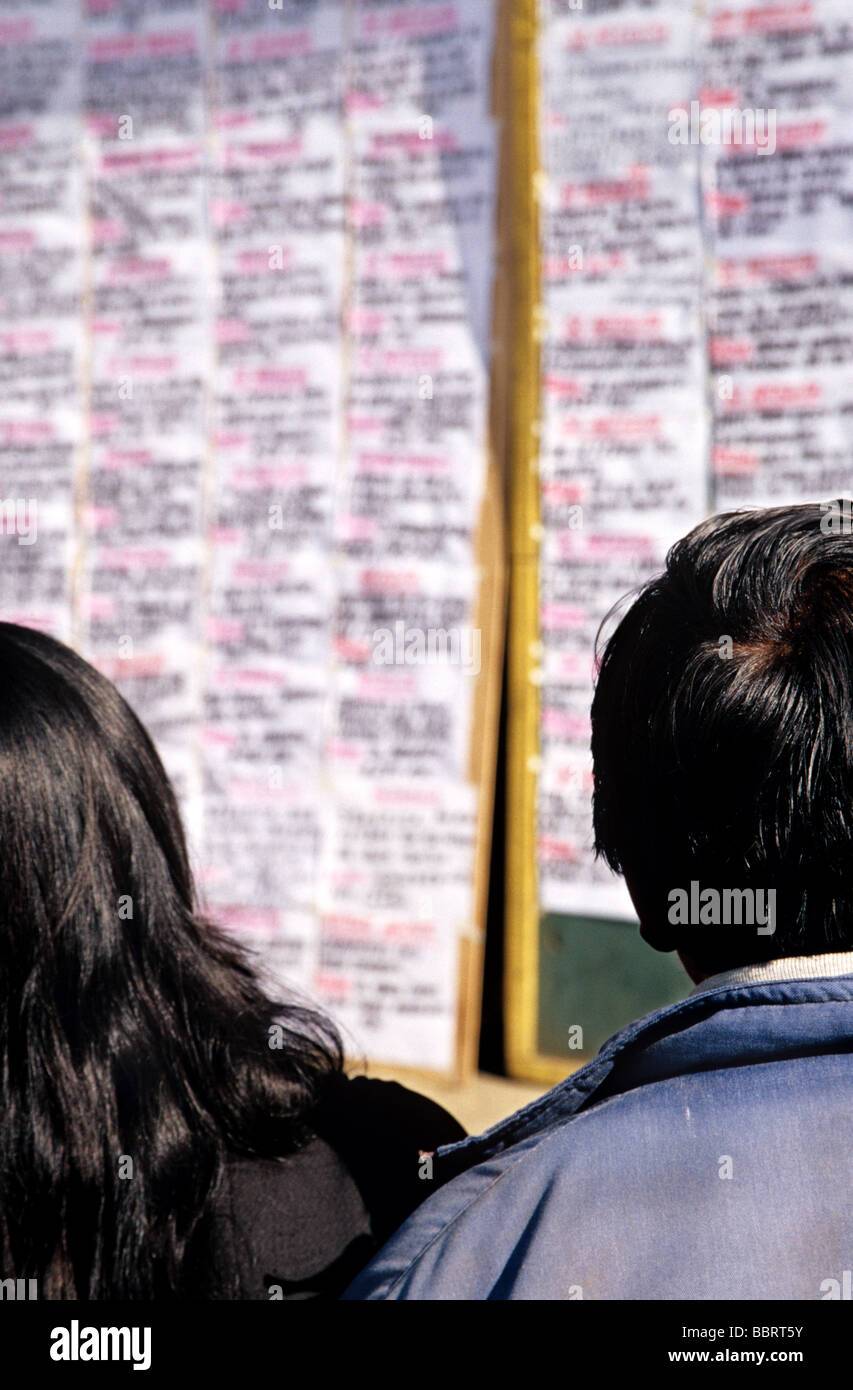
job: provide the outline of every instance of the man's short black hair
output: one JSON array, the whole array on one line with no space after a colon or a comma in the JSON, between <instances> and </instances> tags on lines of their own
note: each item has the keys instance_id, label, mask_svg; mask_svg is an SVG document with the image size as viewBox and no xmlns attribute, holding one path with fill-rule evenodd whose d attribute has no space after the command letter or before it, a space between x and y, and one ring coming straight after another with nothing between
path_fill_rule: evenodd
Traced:
<instances>
[{"instance_id":1,"label":"man's short black hair","mask_svg":"<svg viewBox=\"0 0 853 1390\"><path fill-rule=\"evenodd\" d=\"M771 958L853 949L853 503L835 502L722 514L699 525L669 551L665 572L643 589L602 649L592 710L595 851L628 880L647 937L653 944L682 951L706 973ZM673 890L689 890L692 882L704 890L775 890L775 932L761 935L753 924L673 924Z\"/></svg>"}]
</instances>

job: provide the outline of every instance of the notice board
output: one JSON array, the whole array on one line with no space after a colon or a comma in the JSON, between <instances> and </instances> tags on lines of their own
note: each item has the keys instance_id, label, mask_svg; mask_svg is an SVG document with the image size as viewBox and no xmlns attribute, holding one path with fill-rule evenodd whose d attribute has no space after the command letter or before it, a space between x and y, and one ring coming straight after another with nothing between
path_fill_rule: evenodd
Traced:
<instances>
[{"instance_id":1,"label":"notice board","mask_svg":"<svg viewBox=\"0 0 853 1390\"><path fill-rule=\"evenodd\" d=\"M831 0L788 4L517 0L512 27L514 349L510 484L510 571L506 1005L507 1061L513 1075L553 1083L595 1053L605 1039L635 1017L687 994L690 984L674 957L655 954L641 942L625 886L594 858L591 843L589 717L598 629L616 604L662 568L668 546L710 513L747 507L823 501L849 494L853 477L853 438L846 424L853 398L849 368L853 319L849 130L853 37L843 5Z\"/></svg>"},{"instance_id":2,"label":"notice board","mask_svg":"<svg viewBox=\"0 0 853 1390\"><path fill-rule=\"evenodd\" d=\"M149 729L179 794L204 909L247 944L276 987L296 990L328 1011L341 1027L349 1056L449 1076L471 1070L475 1057L503 633L503 511L489 418L499 133L492 91L498 7L484 0L4 0L0 29L0 617L44 630L73 645L117 684Z\"/></svg>"}]
</instances>

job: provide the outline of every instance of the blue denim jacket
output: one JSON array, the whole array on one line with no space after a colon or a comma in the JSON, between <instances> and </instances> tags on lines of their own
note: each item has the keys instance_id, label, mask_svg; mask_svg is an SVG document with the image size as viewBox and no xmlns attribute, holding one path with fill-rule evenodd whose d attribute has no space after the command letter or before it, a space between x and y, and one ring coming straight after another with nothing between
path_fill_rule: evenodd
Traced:
<instances>
[{"instance_id":1,"label":"blue denim jacket","mask_svg":"<svg viewBox=\"0 0 853 1390\"><path fill-rule=\"evenodd\" d=\"M545 1095L487 1132L437 1151L438 1178L457 1173L412 1215L343 1296L348 1299L821 1299L850 1296L853 1265L853 976L714 988L647 1016L616 1034L592 1061Z\"/></svg>"}]
</instances>

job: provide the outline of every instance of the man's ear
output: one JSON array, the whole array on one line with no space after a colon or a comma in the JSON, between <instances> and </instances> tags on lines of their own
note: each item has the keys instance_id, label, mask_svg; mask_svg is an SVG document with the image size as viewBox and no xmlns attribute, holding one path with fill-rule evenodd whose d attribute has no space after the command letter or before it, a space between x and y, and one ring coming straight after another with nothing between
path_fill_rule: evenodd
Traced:
<instances>
[{"instance_id":1,"label":"man's ear","mask_svg":"<svg viewBox=\"0 0 853 1390\"><path fill-rule=\"evenodd\" d=\"M676 951L683 967L690 979L697 984L708 978L709 972L695 963L678 948L678 928L668 921L667 910L669 905L668 890L660 886L653 887L626 870L625 875L626 884L639 919L639 928L642 939L654 949L665 953Z\"/></svg>"},{"instance_id":2,"label":"man's ear","mask_svg":"<svg viewBox=\"0 0 853 1390\"><path fill-rule=\"evenodd\" d=\"M666 953L678 950L677 936L674 929L666 922L662 924L658 921L649 923L640 918L640 934L643 940L655 950Z\"/></svg>"},{"instance_id":3,"label":"man's ear","mask_svg":"<svg viewBox=\"0 0 853 1390\"><path fill-rule=\"evenodd\" d=\"M677 929L667 919L667 891L660 887L653 887L646 882L641 880L632 872L626 870L625 875L626 884L639 920L639 928L642 939L655 950L662 952L670 952L677 949Z\"/></svg>"}]
</instances>

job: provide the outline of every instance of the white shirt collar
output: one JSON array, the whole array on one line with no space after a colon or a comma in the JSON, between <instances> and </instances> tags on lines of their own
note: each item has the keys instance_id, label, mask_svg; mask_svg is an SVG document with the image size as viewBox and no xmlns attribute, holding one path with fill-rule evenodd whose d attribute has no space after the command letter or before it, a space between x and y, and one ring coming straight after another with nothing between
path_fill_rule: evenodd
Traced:
<instances>
[{"instance_id":1,"label":"white shirt collar","mask_svg":"<svg viewBox=\"0 0 853 1390\"><path fill-rule=\"evenodd\" d=\"M783 958L730 970L709 977L701 982L691 991L692 995L719 988L773 982L853 975L853 951Z\"/></svg>"}]
</instances>

